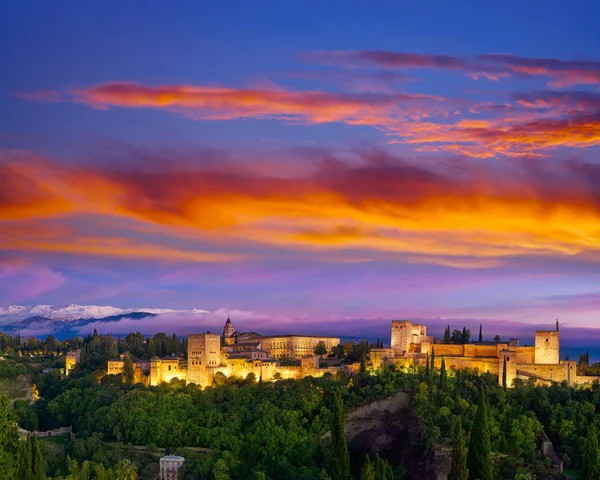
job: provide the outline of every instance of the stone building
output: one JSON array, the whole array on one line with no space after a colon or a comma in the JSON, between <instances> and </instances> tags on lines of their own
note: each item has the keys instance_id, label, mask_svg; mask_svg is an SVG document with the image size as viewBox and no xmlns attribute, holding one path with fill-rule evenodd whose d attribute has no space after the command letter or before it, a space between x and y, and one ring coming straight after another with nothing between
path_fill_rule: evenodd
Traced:
<instances>
[{"instance_id":1,"label":"stone building","mask_svg":"<svg viewBox=\"0 0 600 480\"><path fill-rule=\"evenodd\" d=\"M266 351L272 358L279 359L283 358L292 359L299 359L308 356L312 356L317 346L321 343L329 353L332 349L340 344L340 337L320 336L294 335L264 336L255 332L245 333L236 332L229 318L228 318L224 328L224 339L226 344L232 346L239 346L247 344L251 344L256 348Z\"/></svg>"},{"instance_id":2,"label":"stone building","mask_svg":"<svg viewBox=\"0 0 600 480\"><path fill-rule=\"evenodd\" d=\"M446 368L455 369L471 368L498 375L498 382L502 384L504 366L506 362L507 376L507 386L511 386L515 378L527 379L533 378L540 383L545 383L566 381L571 385L578 383L575 361L560 361L560 335L558 321L555 330L535 331L535 346L519 346L519 339L511 339L509 343L492 344L488 343L448 344L434 343L433 338L426 335L426 326L416 325L408 321L392 321L391 332L391 348L371 349L371 363L375 367L391 363L406 367L415 366L425 366L433 348L435 352L435 368L441 368L442 357L445 361Z\"/></svg>"},{"instance_id":3,"label":"stone building","mask_svg":"<svg viewBox=\"0 0 600 480\"><path fill-rule=\"evenodd\" d=\"M67 352L65 360L65 375L70 375L71 370L75 369L80 362L81 356L81 349L74 352Z\"/></svg>"},{"instance_id":4,"label":"stone building","mask_svg":"<svg viewBox=\"0 0 600 480\"><path fill-rule=\"evenodd\" d=\"M160 458L159 463L159 480L177 480L179 477L179 470L182 466L185 460L184 457L173 455L167 455Z\"/></svg>"},{"instance_id":5,"label":"stone building","mask_svg":"<svg viewBox=\"0 0 600 480\"><path fill-rule=\"evenodd\" d=\"M150 369L150 362L143 360L134 362L134 383L144 382L145 375ZM123 371L124 367L124 355L126 354L121 354L118 359L111 359L107 361L107 375L121 375Z\"/></svg>"},{"instance_id":6,"label":"stone building","mask_svg":"<svg viewBox=\"0 0 600 480\"><path fill-rule=\"evenodd\" d=\"M321 343L329 351L340 343L340 339L335 337L293 335L273 336L263 336L255 332L245 333L236 332L229 317L223 327L224 341L222 346L219 334L204 333L188 335L188 344L187 359L175 356L163 358L155 357L150 360L148 381L150 385L158 385L163 382L169 382L175 378L204 387L212 385L217 373L221 373L227 377L233 376L245 378L252 373L256 379L267 381L277 379L298 379L309 375L320 376L326 373L335 373L339 370L335 367L319 368L319 357L314 355L315 348ZM107 374L121 374L123 367L123 359L114 359L107 363ZM295 359L298 365L280 365L280 359ZM140 380L136 368L136 382Z\"/></svg>"},{"instance_id":7,"label":"stone building","mask_svg":"<svg viewBox=\"0 0 600 480\"><path fill-rule=\"evenodd\" d=\"M411 351L411 345L418 345L422 343L433 343L433 338L426 335L426 326L412 323L411 321L403 320L392 320L391 343L391 349L399 356Z\"/></svg>"}]
</instances>

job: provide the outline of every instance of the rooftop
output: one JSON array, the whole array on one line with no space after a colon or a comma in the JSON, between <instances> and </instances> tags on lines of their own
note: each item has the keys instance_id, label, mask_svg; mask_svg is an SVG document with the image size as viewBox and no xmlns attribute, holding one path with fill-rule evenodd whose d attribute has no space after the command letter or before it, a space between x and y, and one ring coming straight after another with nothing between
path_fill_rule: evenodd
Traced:
<instances>
[{"instance_id":1,"label":"rooftop","mask_svg":"<svg viewBox=\"0 0 600 480\"><path fill-rule=\"evenodd\" d=\"M185 460L184 457L175 455L167 455L160 458L160 461L179 461L183 462Z\"/></svg>"}]
</instances>

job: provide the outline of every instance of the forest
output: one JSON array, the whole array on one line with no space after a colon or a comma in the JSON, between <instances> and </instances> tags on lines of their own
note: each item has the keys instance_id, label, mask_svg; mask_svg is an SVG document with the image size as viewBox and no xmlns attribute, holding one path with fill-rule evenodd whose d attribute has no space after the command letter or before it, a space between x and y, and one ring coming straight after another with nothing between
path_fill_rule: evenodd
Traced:
<instances>
[{"instance_id":1,"label":"forest","mask_svg":"<svg viewBox=\"0 0 600 480\"><path fill-rule=\"evenodd\" d=\"M451 456L450 479L473 480L522 480L567 478L552 469L552 462L541 454L540 439L544 432L573 478L600 479L600 452L597 433L600 426L600 385L576 389L563 384L541 386L517 380L514 388L499 386L497 377L472 371L446 371L444 361L440 370L429 368L403 369L390 365L373 371L368 364L368 343L343 349L353 358L360 352L362 359L360 372L353 377L326 375L322 377L262 382L260 378L228 378L222 383L202 390L177 380L155 387L130 383L130 378L104 374L102 361L119 353L119 348L135 351L136 335L132 335L128 346L96 334L82 339L58 342L54 338L30 347L27 355L5 339L0 374L6 376L29 373L40 398L31 403L20 401L10 404L5 398L0 404L0 466L8 479L35 478L103 479L108 478L154 478L157 467L128 456L126 448L111 448L111 445L144 446L149 454L159 450L171 453L187 451L181 475L185 479L229 480L247 479L396 480L416 479L418 474L406 461L403 442L380 456L348 451L344 431L345 416L355 408L404 390L411 396L411 414L419 424L419 454L424 461L444 450ZM19 440L17 425L28 430L44 430L71 425L76 438L66 443L59 454L50 454L45 440L32 437ZM84 349L81 369L67 378L60 374L60 353L76 346ZM164 334L153 337L154 349L182 351L182 342ZM137 353L147 354L147 346ZM42 373L50 365L56 369Z\"/></svg>"}]
</instances>

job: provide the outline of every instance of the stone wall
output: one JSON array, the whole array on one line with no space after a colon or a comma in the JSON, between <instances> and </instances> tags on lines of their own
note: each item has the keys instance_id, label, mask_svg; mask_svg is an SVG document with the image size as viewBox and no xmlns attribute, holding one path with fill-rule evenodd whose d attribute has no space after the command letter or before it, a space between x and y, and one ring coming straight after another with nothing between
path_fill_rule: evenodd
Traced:
<instances>
[{"instance_id":1,"label":"stone wall","mask_svg":"<svg viewBox=\"0 0 600 480\"><path fill-rule=\"evenodd\" d=\"M175 378L189 382L187 378L188 369L183 367L181 364L181 359L175 358L160 359L155 356L150 362L150 385L156 386L163 382L169 382Z\"/></svg>"},{"instance_id":2,"label":"stone wall","mask_svg":"<svg viewBox=\"0 0 600 480\"><path fill-rule=\"evenodd\" d=\"M516 347L517 361L519 363L535 363L535 347Z\"/></svg>"}]
</instances>

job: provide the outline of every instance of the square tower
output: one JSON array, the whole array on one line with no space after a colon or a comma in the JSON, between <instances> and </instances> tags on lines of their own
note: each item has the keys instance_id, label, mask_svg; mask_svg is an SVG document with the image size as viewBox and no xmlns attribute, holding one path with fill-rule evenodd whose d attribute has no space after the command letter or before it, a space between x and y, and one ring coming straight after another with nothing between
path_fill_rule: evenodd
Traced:
<instances>
[{"instance_id":1,"label":"square tower","mask_svg":"<svg viewBox=\"0 0 600 480\"><path fill-rule=\"evenodd\" d=\"M413 324L411 321L403 320L393 320L391 330L391 347L393 350L395 355L402 355L409 350L412 339L413 331Z\"/></svg>"},{"instance_id":2,"label":"square tower","mask_svg":"<svg viewBox=\"0 0 600 480\"><path fill-rule=\"evenodd\" d=\"M557 330L550 330L546 331L535 331L535 364L549 364L556 365L560 363L560 355L559 351L560 347L560 332Z\"/></svg>"},{"instance_id":3,"label":"square tower","mask_svg":"<svg viewBox=\"0 0 600 480\"><path fill-rule=\"evenodd\" d=\"M195 383L199 385L205 385L207 381L207 367L217 367L221 365L220 335L216 334L205 333L203 334L188 334L188 368L187 383Z\"/></svg>"}]
</instances>

